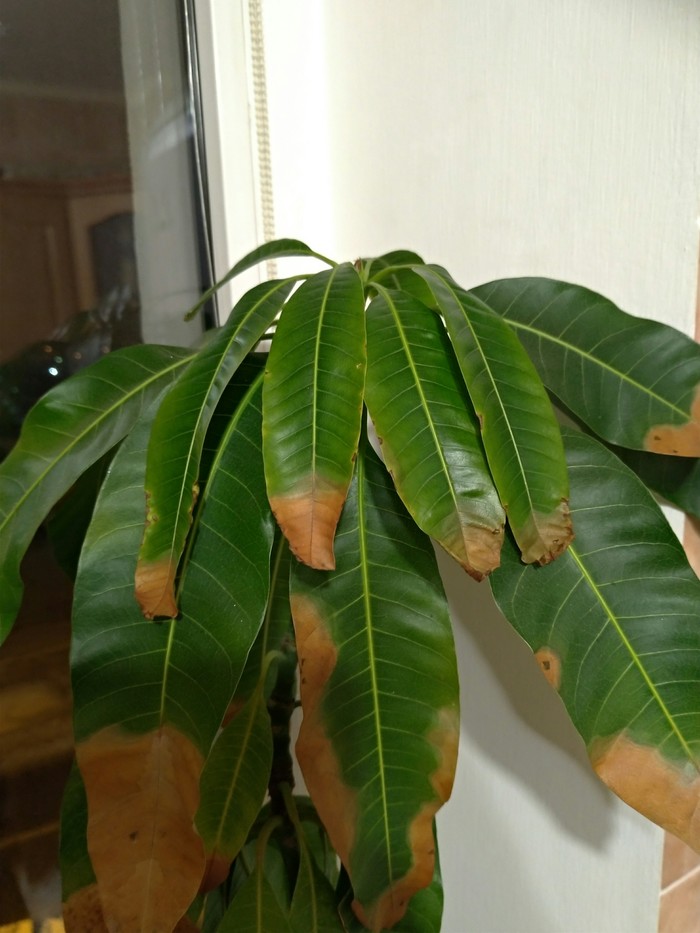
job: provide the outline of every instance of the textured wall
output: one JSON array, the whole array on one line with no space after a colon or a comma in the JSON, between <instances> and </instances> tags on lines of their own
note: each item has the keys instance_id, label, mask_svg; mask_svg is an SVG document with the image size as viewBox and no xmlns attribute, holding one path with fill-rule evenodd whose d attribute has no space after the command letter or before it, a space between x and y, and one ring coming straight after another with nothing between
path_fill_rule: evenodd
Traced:
<instances>
[{"instance_id":1,"label":"textured wall","mask_svg":"<svg viewBox=\"0 0 700 933\"><path fill-rule=\"evenodd\" d=\"M580 281L606 294L630 311L660 318L691 331L697 260L700 132L700 20L694 0L489 0L396 0L340 2L263 0L277 234L304 238L317 249L345 259L403 245L447 265L468 285L507 275L540 274ZM656 929L661 835L596 783L559 703L489 601L487 592L447 567L461 666L464 715L458 786L441 822L446 901L444 933L650 933ZM230 246L256 240L256 215L244 197L250 186L251 137L243 131L217 152L224 203L243 205ZM227 6L227 30L215 35L220 57L238 41L243 5L214 0L201 1L215 21ZM239 121L247 106L247 87L218 88L219 119ZM236 151L246 171L236 176Z\"/></svg>"}]
</instances>

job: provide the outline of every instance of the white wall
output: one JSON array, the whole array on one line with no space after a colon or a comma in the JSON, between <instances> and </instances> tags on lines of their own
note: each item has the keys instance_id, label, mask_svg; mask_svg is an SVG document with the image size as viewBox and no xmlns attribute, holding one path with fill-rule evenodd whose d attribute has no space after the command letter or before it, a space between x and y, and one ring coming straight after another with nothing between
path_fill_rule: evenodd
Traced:
<instances>
[{"instance_id":1,"label":"white wall","mask_svg":"<svg viewBox=\"0 0 700 933\"><path fill-rule=\"evenodd\" d=\"M700 178L700 20L695 0L378 0L263 0L277 234L305 239L316 249L341 259L406 246L448 266L466 286L508 275L539 274L579 281L606 294L627 310L665 320L691 332L697 264ZM483 587L473 584L445 561L459 653L463 701L462 745L456 791L439 824L446 895L444 933L649 933L656 930L661 835L597 783L559 702L538 673L529 653L503 622ZM259 229L255 206L250 204L251 144L247 91L239 77L235 86L216 86L217 119L224 121L216 153L222 204L233 208L219 228L231 260L254 244ZM211 71L241 49L244 0L200 0L213 49Z\"/></svg>"}]
</instances>

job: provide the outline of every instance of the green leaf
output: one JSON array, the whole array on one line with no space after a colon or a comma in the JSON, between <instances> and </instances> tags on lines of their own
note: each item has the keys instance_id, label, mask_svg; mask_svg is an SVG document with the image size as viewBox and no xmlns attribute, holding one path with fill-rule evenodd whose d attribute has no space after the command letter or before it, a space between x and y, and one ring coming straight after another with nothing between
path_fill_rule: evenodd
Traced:
<instances>
[{"instance_id":1,"label":"green leaf","mask_svg":"<svg viewBox=\"0 0 700 933\"><path fill-rule=\"evenodd\" d=\"M371 303L367 315L368 367L365 395L367 406L380 440L384 458L397 490L419 527L438 541L471 575L480 580L499 564L505 517L485 459L478 423L448 339L438 317L414 298L383 289Z\"/></svg>"},{"instance_id":2,"label":"green leaf","mask_svg":"<svg viewBox=\"0 0 700 933\"><path fill-rule=\"evenodd\" d=\"M489 579L500 609L533 650L546 678L558 691L600 777L629 804L700 850L700 629L700 582L688 565L682 548L647 489L615 456L591 438L567 429L565 433L577 535L574 543L560 560L545 568L523 567L513 548L504 548L502 568Z\"/></svg>"},{"instance_id":3,"label":"green leaf","mask_svg":"<svg viewBox=\"0 0 700 933\"><path fill-rule=\"evenodd\" d=\"M641 478L645 485L674 505L692 516L700 517L700 459L695 458L667 456L649 453L617 447L613 447L613 452L631 469Z\"/></svg>"},{"instance_id":4,"label":"green leaf","mask_svg":"<svg viewBox=\"0 0 700 933\"><path fill-rule=\"evenodd\" d=\"M268 494L273 511L295 555L304 562L321 570L334 567L333 538L352 475L353 461L359 437L366 361L364 307L364 296L360 276L349 262L324 272L318 273L300 287L285 306L270 351L263 398L263 446Z\"/></svg>"},{"instance_id":5,"label":"green leaf","mask_svg":"<svg viewBox=\"0 0 700 933\"><path fill-rule=\"evenodd\" d=\"M509 321L535 363L545 384L572 412L609 443L658 453L695 457L700 456L700 347L693 340L667 325L629 315L595 292L575 285L542 278L521 278L493 282L476 289L471 293Z\"/></svg>"},{"instance_id":6,"label":"green leaf","mask_svg":"<svg viewBox=\"0 0 700 933\"><path fill-rule=\"evenodd\" d=\"M289 579L291 556L287 541L277 529L271 557L270 578L270 596L262 626L248 657L234 696L234 705L243 705L257 688L263 671L265 658L271 653L275 653L277 662L270 665L265 679L264 692L268 698L278 675L280 663L289 666L293 678L296 672L296 656L289 598Z\"/></svg>"},{"instance_id":7,"label":"green leaf","mask_svg":"<svg viewBox=\"0 0 700 933\"><path fill-rule=\"evenodd\" d=\"M245 842L265 797L272 763L272 735L270 719L266 706L262 684L226 726L216 740L204 767L200 782L200 803L195 819L196 828L203 841L208 862L208 867L205 885L207 889L221 883L228 874L230 865Z\"/></svg>"},{"instance_id":8,"label":"green leaf","mask_svg":"<svg viewBox=\"0 0 700 933\"><path fill-rule=\"evenodd\" d=\"M199 492L200 460L207 429L222 394L235 372L275 319L293 286L295 279L263 283L247 292L235 307L229 319L212 340L195 356L190 365L166 395L157 413L150 436L146 474L147 518L136 570L136 595L146 618L177 616L178 610L175 594L176 575L191 523L194 506Z\"/></svg>"},{"instance_id":9,"label":"green leaf","mask_svg":"<svg viewBox=\"0 0 700 933\"><path fill-rule=\"evenodd\" d=\"M191 352L182 349L154 346L136 346L114 352L57 386L43 397L26 417L18 444L0 466L0 644L9 634L22 598L23 589L19 569L21 560L39 526L51 509L87 468L122 439L148 404L178 373L191 357Z\"/></svg>"},{"instance_id":10,"label":"green leaf","mask_svg":"<svg viewBox=\"0 0 700 933\"><path fill-rule=\"evenodd\" d=\"M52 510L46 524L46 528L56 562L73 581L76 575L81 549L92 515L97 496L107 473L110 463L115 451L108 452L85 471L67 493Z\"/></svg>"},{"instance_id":11,"label":"green leaf","mask_svg":"<svg viewBox=\"0 0 700 933\"><path fill-rule=\"evenodd\" d=\"M404 510L385 470L364 438L358 454L356 473L339 526L336 543L337 569L325 574L300 565L292 566L291 598L300 664L303 719L296 751L309 791L335 848L350 874L363 921L373 930L392 925L402 917L412 894L431 883L434 863L433 815L451 793L459 734L458 684L450 619L432 547Z\"/></svg>"},{"instance_id":12,"label":"green leaf","mask_svg":"<svg viewBox=\"0 0 700 933\"><path fill-rule=\"evenodd\" d=\"M532 363L510 328L482 302L456 284L445 271L435 266L415 268L429 284L446 324L464 378L482 427L482 437L489 465L512 531L525 562L548 563L564 551L572 537L568 503L568 481L560 432L549 399Z\"/></svg>"},{"instance_id":13,"label":"green leaf","mask_svg":"<svg viewBox=\"0 0 700 933\"><path fill-rule=\"evenodd\" d=\"M226 275L207 290L193 307L186 313L185 320L191 320L211 298L217 291L234 278L243 272L262 262L287 257L309 257L316 258L331 266L336 265L333 261L314 251L300 240L292 239L278 239L266 243L250 252L237 262Z\"/></svg>"},{"instance_id":14,"label":"green leaf","mask_svg":"<svg viewBox=\"0 0 700 933\"><path fill-rule=\"evenodd\" d=\"M272 889L261 868L256 867L250 877L243 883L230 904L218 928L218 933L293 933L288 920L278 903Z\"/></svg>"},{"instance_id":15,"label":"green leaf","mask_svg":"<svg viewBox=\"0 0 700 933\"><path fill-rule=\"evenodd\" d=\"M290 910L290 925L295 933L343 933L334 890L329 880L321 872L312 854L290 788L284 787L283 792L288 814L295 831L299 850L299 867Z\"/></svg>"},{"instance_id":16,"label":"green leaf","mask_svg":"<svg viewBox=\"0 0 700 933\"><path fill-rule=\"evenodd\" d=\"M263 825L256 840L247 843L242 855L246 857L237 859L234 883L238 882L232 899L219 927L218 933L293 933L288 920L289 903L287 894L288 884L287 872L278 841L274 836L281 822L280 818L274 818ZM250 851L254 849L254 863L250 871L247 864L239 865L241 861L247 863Z\"/></svg>"},{"instance_id":17,"label":"green leaf","mask_svg":"<svg viewBox=\"0 0 700 933\"><path fill-rule=\"evenodd\" d=\"M192 822L198 805L200 773L264 614L268 596L268 567L274 529L262 478L260 378L237 407L212 466L197 519L196 534L181 585L182 616L176 621L148 626L133 598L133 573L139 541L149 419L141 421L119 450L100 495L81 560L75 594L72 654L76 749L91 812L90 849L108 924L148 929L156 916L162 925L180 918L196 893L204 872L206 854ZM125 875L131 888L128 900L119 893Z\"/></svg>"}]
</instances>

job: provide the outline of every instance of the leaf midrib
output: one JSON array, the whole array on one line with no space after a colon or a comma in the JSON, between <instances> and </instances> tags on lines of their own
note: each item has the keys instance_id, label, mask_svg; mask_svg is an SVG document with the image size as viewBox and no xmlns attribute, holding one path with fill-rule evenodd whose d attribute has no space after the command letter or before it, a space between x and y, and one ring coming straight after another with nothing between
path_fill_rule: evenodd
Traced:
<instances>
[{"instance_id":1,"label":"leaf midrib","mask_svg":"<svg viewBox=\"0 0 700 933\"><path fill-rule=\"evenodd\" d=\"M364 453L357 458L358 530L360 565L362 580L362 592L366 623L370 678L372 687L373 707L373 718L377 742L377 752L379 761L378 772L382 802L382 815L386 845L387 861L387 872L391 888L394 884L392 850L388 816L388 796L385 773L385 760L381 728L381 719L378 702L379 690L377 678L375 650L373 632L373 618L368 568L369 564L367 539L368 535L367 521L365 513L364 488L366 483Z\"/></svg>"},{"instance_id":2,"label":"leaf midrib","mask_svg":"<svg viewBox=\"0 0 700 933\"><path fill-rule=\"evenodd\" d=\"M643 385L624 372L614 368L599 357L595 356L579 347L545 331L512 319L504 314L504 319L516 330L522 330L530 333L542 340L557 344L574 355L577 355L592 365L606 371L615 377L626 383L632 388L653 399L663 407L679 415L682 421L688 421L688 413L658 394L648 387Z\"/></svg>"},{"instance_id":3,"label":"leaf midrib","mask_svg":"<svg viewBox=\"0 0 700 933\"><path fill-rule=\"evenodd\" d=\"M658 691L653 681L649 675L640 657L635 650L613 611L606 600L592 576L588 571L583 560L577 552L576 548L573 544L569 546L568 552L576 564L583 578L606 615L636 668L639 672L667 722L693 766L700 774L700 766L685 738L677 725L673 716Z\"/></svg>"}]
</instances>

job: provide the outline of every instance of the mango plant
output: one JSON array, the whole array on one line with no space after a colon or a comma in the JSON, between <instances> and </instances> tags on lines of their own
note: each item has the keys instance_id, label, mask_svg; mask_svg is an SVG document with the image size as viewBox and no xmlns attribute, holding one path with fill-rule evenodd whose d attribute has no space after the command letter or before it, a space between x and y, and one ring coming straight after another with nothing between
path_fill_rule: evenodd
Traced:
<instances>
[{"instance_id":1,"label":"mango plant","mask_svg":"<svg viewBox=\"0 0 700 933\"><path fill-rule=\"evenodd\" d=\"M197 350L141 345L113 353L49 392L27 417L20 440L0 469L0 632L6 637L22 597L19 561L45 518L60 554L76 564L72 652L76 765L66 791L62 819L62 863L66 925L69 930L164 931L439 931L443 900L433 819L452 788L459 738L458 680L450 618L432 543L436 542L476 580L487 578L504 616L526 641L579 731L597 775L629 804L700 850L700 585L655 499L654 491L699 516L697 472L700 449L700 347L670 327L631 316L586 288L541 278L517 278L466 290L445 270L406 250L338 265L296 240L278 240L249 253L216 287L263 260L286 256L313 257L322 269L256 285ZM289 725L298 704L303 712L295 752L309 793L295 793Z\"/></svg>"}]
</instances>

